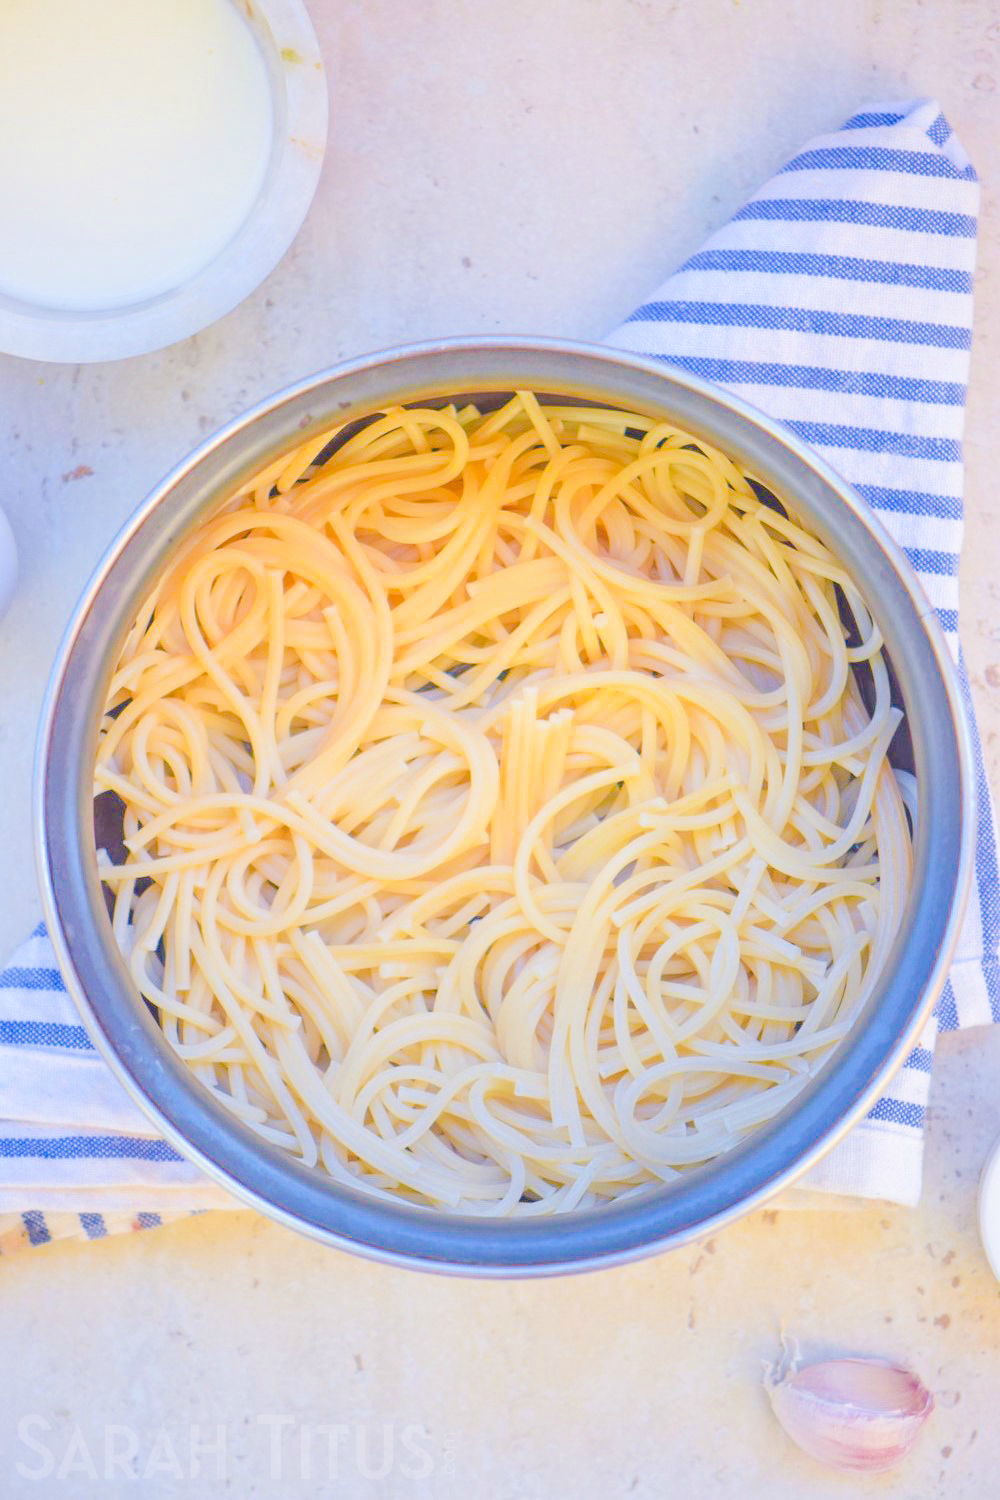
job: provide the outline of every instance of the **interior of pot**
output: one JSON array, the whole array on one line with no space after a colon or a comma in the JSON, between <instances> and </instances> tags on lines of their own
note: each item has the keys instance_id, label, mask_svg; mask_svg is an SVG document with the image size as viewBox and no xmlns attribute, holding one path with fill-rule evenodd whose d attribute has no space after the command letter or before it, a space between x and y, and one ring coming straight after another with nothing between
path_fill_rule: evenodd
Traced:
<instances>
[{"instance_id":1,"label":"interior of pot","mask_svg":"<svg viewBox=\"0 0 1000 1500\"><path fill-rule=\"evenodd\" d=\"M43 874L53 935L64 970L93 1036L119 1076L164 1132L200 1165L264 1211L304 1231L383 1259L481 1274L520 1274L571 1269L616 1261L699 1233L756 1204L808 1166L872 1100L911 1044L941 984L968 862L967 751L949 657L915 579L851 491L786 435L728 396L638 360L578 346L476 344L416 351L321 376L249 415L195 455L152 496L102 567L78 612L53 678L41 746L39 785ZM641 1197L547 1219L493 1220L383 1202L305 1167L242 1126L187 1072L140 999L114 943L96 868L96 846L121 859L121 805L111 793L93 800L92 773L98 718L115 658L136 607L186 533L252 473L314 432L351 420L329 450L388 405L474 400L481 408L501 405L518 383L548 392L540 400L584 400L668 419L725 451L754 476L762 500L789 511L828 545L856 581L884 636L895 700L907 715L891 749L893 764L916 773L921 799L911 895L892 956L853 1031L805 1089L782 1113L730 1152Z\"/></svg>"}]
</instances>

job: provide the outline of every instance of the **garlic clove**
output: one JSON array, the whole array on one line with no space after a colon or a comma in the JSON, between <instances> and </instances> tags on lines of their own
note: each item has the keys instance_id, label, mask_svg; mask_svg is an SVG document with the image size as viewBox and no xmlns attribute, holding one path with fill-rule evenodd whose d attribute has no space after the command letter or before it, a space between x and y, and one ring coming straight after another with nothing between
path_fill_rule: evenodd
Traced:
<instances>
[{"instance_id":1,"label":"garlic clove","mask_svg":"<svg viewBox=\"0 0 1000 1500\"><path fill-rule=\"evenodd\" d=\"M934 1404L932 1396L913 1373L888 1361L863 1358L837 1359L799 1368L797 1348L786 1369L784 1355L777 1366L766 1366L765 1385L776 1416L792 1440L815 1459L839 1469L873 1473L889 1469L906 1457Z\"/></svg>"}]
</instances>

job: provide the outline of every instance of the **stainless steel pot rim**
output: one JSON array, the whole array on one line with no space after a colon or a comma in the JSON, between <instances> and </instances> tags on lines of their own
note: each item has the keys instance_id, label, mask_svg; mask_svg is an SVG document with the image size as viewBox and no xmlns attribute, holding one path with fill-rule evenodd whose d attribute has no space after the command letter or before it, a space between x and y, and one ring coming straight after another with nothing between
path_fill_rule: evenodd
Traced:
<instances>
[{"instance_id":1,"label":"stainless steel pot rim","mask_svg":"<svg viewBox=\"0 0 1000 1500\"><path fill-rule=\"evenodd\" d=\"M153 1123L180 1151L235 1195L279 1221L331 1244L392 1264L481 1276L540 1275L616 1265L710 1232L763 1202L814 1164L871 1107L913 1044L940 993L958 934L974 861L974 781L971 743L956 672L939 623L912 570L867 504L822 460L777 423L738 398L665 364L591 344L530 338L487 340L468 338L405 346L322 371L260 402L203 443L156 487L110 547L85 589L59 649L43 708L34 769L36 844L46 920L64 977L94 1044ZM864 1017L817 1078L773 1123L715 1162L641 1198L549 1219L507 1221L454 1215L379 1200L310 1171L247 1132L188 1074L137 997L110 936L96 875L89 793L101 673L128 616L130 600L144 590L195 516L218 502L237 477L324 427L402 399L511 388L518 383L665 413L734 454L787 499L841 555L873 608L900 676L915 740L922 797L913 891L897 949Z\"/></svg>"}]
</instances>

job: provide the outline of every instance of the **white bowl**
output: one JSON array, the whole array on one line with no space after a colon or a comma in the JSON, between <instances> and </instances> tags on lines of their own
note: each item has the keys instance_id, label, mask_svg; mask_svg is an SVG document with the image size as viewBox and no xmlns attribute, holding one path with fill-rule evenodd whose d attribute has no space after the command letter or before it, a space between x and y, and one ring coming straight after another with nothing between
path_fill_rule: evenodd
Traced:
<instances>
[{"instance_id":1,"label":"white bowl","mask_svg":"<svg viewBox=\"0 0 1000 1500\"><path fill-rule=\"evenodd\" d=\"M46 308L0 293L0 351L36 360L76 363L116 360L160 349L198 332L233 309L261 284L287 252L305 217L317 188L326 144L328 103L325 73L315 33L303 0L233 0L250 25L265 60L272 89L274 132L270 159L259 197L230 243L193 278L158 296L117 309L88 312Z\"/></svg>"},{"instance_id":2,"label":"white bowl","mask_svg":"<svg viewBox=\"0 0 1000 1500\"><path fill-rule=\"evenodd\" d=\"M17 552L13 533L6 515L0 509L0 619L1 621L12 599L16 585L18 573Z\"/></svg>"},{"instance_id":3,"label":"white bowl","mask_svg":"<svg viewBox=\"0 0 1000 1500\"><path fill-rule=\"evenodd\" d=\"M991 1150L981 1174L978 1197L978 1215L981 1240L986 1257L995 1276L1000 1280L1000 1138Z\"/></svg>"}]
</instances>

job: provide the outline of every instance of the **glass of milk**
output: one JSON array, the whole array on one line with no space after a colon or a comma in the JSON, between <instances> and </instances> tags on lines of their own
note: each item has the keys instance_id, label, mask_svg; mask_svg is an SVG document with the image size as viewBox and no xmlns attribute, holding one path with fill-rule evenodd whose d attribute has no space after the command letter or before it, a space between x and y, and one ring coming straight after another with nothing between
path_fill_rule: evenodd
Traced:
<instances>
[{"instance_id":1,"label":"glass of milk","mask_svg":"<svg viewBox=\"0 0 1000 1500\"><path fill-rule=\"evenodd\" d=\"M0 333L0 350L39 359L75 362L113 359L157 349L195 332L233 308L262 281L289 247L314 195L325 148L327 117L325 76L314 32L300 0L0 0Z\"/></svg>"}]
</instances>

